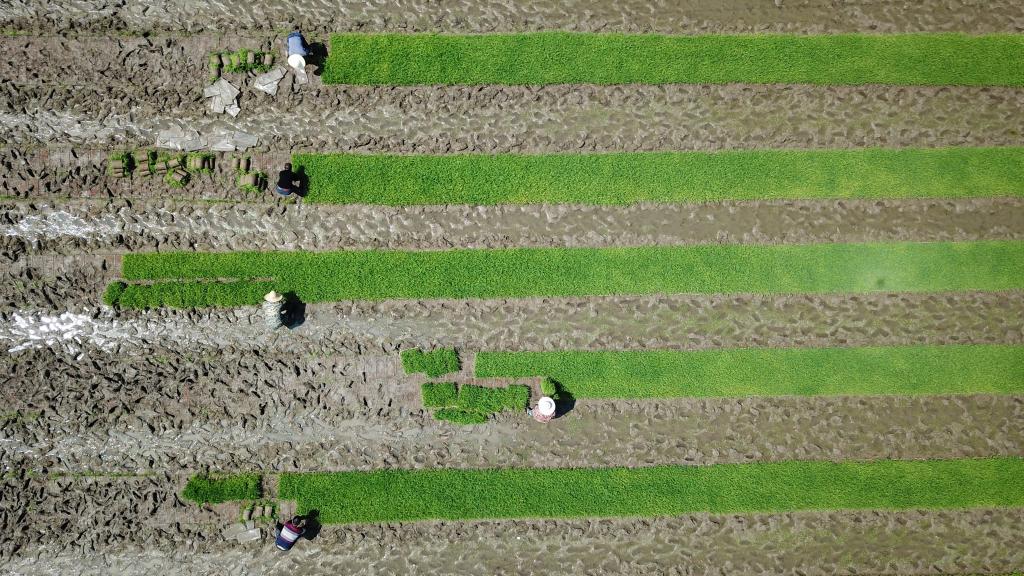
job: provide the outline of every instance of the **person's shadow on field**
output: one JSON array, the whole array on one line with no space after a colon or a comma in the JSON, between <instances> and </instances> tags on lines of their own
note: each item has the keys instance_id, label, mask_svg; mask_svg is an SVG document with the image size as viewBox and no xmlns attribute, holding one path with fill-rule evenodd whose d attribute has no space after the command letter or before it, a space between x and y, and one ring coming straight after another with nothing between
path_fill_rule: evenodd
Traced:
<instances>
[{"instance_id":1,"label":"person's shadow on field","mask_svg":"<svg viewBox=\"0 0 1024 576\"><path fill-rule=\"evenodd\" d=\"M313 509L308 512L305 516L306 524L305 532L303 534L303 538L311 541L317 538L320 532L322 526L319 520L319 510Z\"/></svg>"},{"instance_id":2,"label":"person's shadow on field","mask_svg":"<svg viewBox=\"0 0 1024 576\"><path fill-rule=\"evenodd\" d=\"M305 320L306 304L300 300L295 292L290 291L284 293L284 304L282 314L282 323L286 328L291 329L297 328L303 324Z\"/></svg>"},{"instance_id":3,"label":"person's shadow on field","mask_svg":"<svg viewBox=\"0 0 1024 576\"><path fill-rule=\"evenodd\" d=\"M293 176L295 177L297 184L297 190L292 193L304 199L308 193L309 178L305 171L305 167L300 165L297 169L293 170Z\"/></svg>"},{"instance_id":4,"label":"person's shadow on field","mask_svg":"<svg viewBox=\"0 0 1024 576\"><path fill-rule=\"evenodd\" d=\"M315 42L306 46L307 53L306 60L307 64L315 65L315 69L313 73L316 76L321 76L324 68L328 53L325 45L321 42Z\"/></svg>"},{"instance_id":5,"label":"person's shadow on field","mask_svg":"<svg viewBox=\"0 0 1024 576\"><path fill-rule=\"evenodd\" d=\"M555 403L555 419L559 418L563 416L574 409L576 400L572 393L567 390L562 384L552 378L548 378L554 386L555 392L552 397Z\"/></svg>"}]
</instances>

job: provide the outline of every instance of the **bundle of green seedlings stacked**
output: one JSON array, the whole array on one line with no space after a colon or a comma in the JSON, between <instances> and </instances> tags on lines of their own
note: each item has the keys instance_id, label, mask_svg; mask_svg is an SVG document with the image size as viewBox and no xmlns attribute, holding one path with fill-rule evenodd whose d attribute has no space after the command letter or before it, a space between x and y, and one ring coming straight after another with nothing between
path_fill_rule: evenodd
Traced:
<instances>
[{"instance_id":1,"label":"bundle of green seedlings stacked","mask_svg":"<svg viewBox=\"0 0 1024 576\"><path fill-rule=\"evenodd\" d=\"M438 377L457 372L462 368L456 349L441 349L425 352L417 348L401 351L401 360L405 373L410 374L423 373L432 378Z\"/></svg>"},{"instance_id":2,"label":"bundle of green seedlings stacked","mask_svg":"<svg viewBox=\"0 0 1024 576\"><path fill-rule=\"evenodd\" d=\"M307 202L392 205L455 204L481 205L563 203L625 205L641 202L703 202L723 200L933 198L1024 197L1024 147L986 148L823 150L756 150L709 152L660 152L522 155L518 154L400 155L338 154L294 154L292 164L309 176Z\"/></svg>"},{"instance_id":3,"label":"bundle of green seedlings stacked","mask_svg":"<svg viewBox=\"0 0 1024 576\"><path fill-rule=\"evenodd\" d=\"M232 73L241 73L253 71L258 72L269 72L275 59L273 53L242 48L232 52L228 51L211 52L208 59L211 76L211 81L216 79L221 71Z\"/></svg>"},{"instance_id":4,"label":"bundle of green seedlings stacked","mask_svg":"<svg viewBox=\"0 0 1024 576\"><path fill-rule=\"evenodd\" d=\"M213 474L209 475L198 475L190 478L183 492L183 498L199 503L220 503L239 500L258 500L261 496L261 476L257 474Z\"/></svg>"},{"instance_id":5,"label":"bundle of green seedlings stacked","mask_svg":"<svg viewBox=\"0 0 1024 576\"><path fill-rule=\"evenodd\" d=\"M437 470L282 474L279 485L280 498L296 500L300 512L317 509L322 523L385 522L438 519L537 518L648 516L706 513L779 512L801 510L906 509L950 509L980 507L1024 506L1024 458L988 458L959 460L850 462L839 463L810 461L700 466L664 466L644 468Z\"/></svg>"},{"instance_id":6,"label":"bundle of green seedlings stacked","mask_svg":"<svg viewBox=\"0 0 1024 576\"><path fill-rule=\"evenodd\" d=\"M512 385L505 387L486 387L466 384L459 386L453 383L424 383L421 388L421 394L424 407L434 409L433 414L435 418L459 424L480 424L486 422L491 415L507 410L522 411L527 407L530 395L529 387L521 385Z\"/></svg>"},{"instance_id":7,"label":"bundle of green seedlings stacked","mask_svg":"<svg viewBox=\"0 0 1024 576\"><path fill-rule=\"evenodd\" d=\"M1016 34L966 35L959 34L847 35L729 35L671 36L648 34L604 34L556 32L512 34L460 35L418 34L333 34L323 76L324 83L379 85L465 84L534 85L572 83L604 84L725 83L770 83L1008 86L1024 86L1024 37Z\"/></svg>"},{"instance_id":8,"label":"bundle of green seedlings stacked","mask_svg":"<svg viewBox=\"0 0 1024 576\"><path fill-rule=\"evenodd\" d=\"M968 242L789 245L720 245L672 247L475 249L436 251L393 251L181 253L126 254L122 261L123 278L139 284L116 284L107 291L108 303L130 308L169 306L255 305L267 291L294 292L303 302L416 298L469 298L680 293L849 293L883 291L1000 290L1024 288L1024 241L982 241ZM226 278L239 280L222 284L215 280Z\"/></svg>"},{"instance_id":9,"label":"bundle of green seedlings stacked","mask_svg":"<svg viewBox=\"0 0 1024 576\"><path fill-rule=\"evenodd\" d=\"M1002 345L930 346L796 349L722 349L698 351L562 351L540 352L483 352L475 355L476 376L513 378L550 376L575 398L737 397L756 396L978 394L1024 394L1024 346Z\"/></svg>"}]
</instances>

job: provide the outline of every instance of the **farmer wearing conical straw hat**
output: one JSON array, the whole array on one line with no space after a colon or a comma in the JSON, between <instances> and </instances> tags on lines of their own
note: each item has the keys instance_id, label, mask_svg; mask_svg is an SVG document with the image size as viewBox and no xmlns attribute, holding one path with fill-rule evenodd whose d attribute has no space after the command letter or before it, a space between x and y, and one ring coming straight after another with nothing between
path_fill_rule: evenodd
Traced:
<instances>
[{"instance_id":1,"label":"farmer wearing conical straw hat","mask_svg":"<svg viewBox=\"0 0 1024 576\"><path fill-rule=\"evenodd\" d=\"M540 398L536 407L527 410L527 414L533 417L537 422L546 423L553 419L556 409L554 400L549 397L545 396Z\"/></svg>"}]
</instances>

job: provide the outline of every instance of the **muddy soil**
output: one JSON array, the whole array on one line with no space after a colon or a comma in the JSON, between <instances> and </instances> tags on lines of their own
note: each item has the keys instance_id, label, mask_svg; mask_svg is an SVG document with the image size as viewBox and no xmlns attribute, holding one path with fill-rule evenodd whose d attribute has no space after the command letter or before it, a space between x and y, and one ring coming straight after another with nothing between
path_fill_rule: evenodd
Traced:
<instances>
[{"instance_id":1,"label":"muddy soil","mask_svg":"<svg viewBox=\"0 0 1024 576\"><path fill-rule=\"evenodd\" d=\"M64 254L130 251L196 250L207 251L258 250L403 249L492 248L534 246L603 247L718 243L739 244L785 244L845 242L1003 240L1024 238L1024 201L1016 199L981 199L955 201L935 200L726 202L697 205L645 205L610 207L578 205L381 207L284 204L272 210L261 204L189 204L169 200L0 204L0 236L23 240L33 254Z\"/></svg>"},{"instance_id":2,"label":"muddy soil","mask_svg":"<svg viewBox=\"0 0 1024 576\"><path fill-rule=\"evenodd\" d=\"M193 0L167 0L134 4L104 0L49 2L42 0L10 0L0 7L0 25L18 30L74 32L123 30L134 31L167 30L193 32L205 31L274 30L301 27L304 31L325 33L348 31L508 32L558 29L601 32L715 33L767 32L813 33L838 32L1019 32L1024 30L1024 7L1012 0L950 2L943 0L921 0L911 3L865 0L834 2L822 0L698 0L646 2L641 0L586 2L580 0L500 3L477 0L438 3L425 0L368 3L351 0L328 3L306 0L284 3L254 3L235 0L200 2Z\"/></svg>"},{"instance_id":3,"label":"muddy soil","mask_svg":"<svg viewBox=\"0 0 1024 576\"><path fill-rule=\"evenodd\" d=\"M274 98L252 88L254 74L225 74L225 78L241 89L239 117L211 114L201 92L209 82L208 52L243 47L284 53L280 34L232 34L220 35L120 37L0 36L0 78L0 141L16 144L18 150L42 145L77 147L77 156L89 154L80 148L151 144L159 131L175 124L205 133L224 128L238 129L260 136L260 150L346 150L408 152L522 152L644 150L707 150L760 147L789 148L895 146L1021 145L1024 124L1019 112L1024 92L1017 88L741 85L717 86L631 86L325 87L314 74L309 85L297 86L289 73Z\"/></svg>"},{"instance_id":4,"label":"muddy soil","mask_svg":"<svg viewBox=\"0 0 1024 576\"><path fill-rule=\"evenodd\" d=\"M1016 424L1024 418L1024 397L1000 396L753 398L585 401L549 427L540 427L521 414L504 414L486 426L462 428L433 420L421 407L418 377L403 374L397 354L375 354L261 358L248 352L210 349L202 356L152 348L132 357L90 353L79 358L44 350L16 354L0 362L0 373L23 384L17 394L6 393L5 404L11 411L1 423L5 469L30 469L42 472L98 471L116 473L198 469L288 471L393 467L618 466L733 463L778 460L979 457L1024 453L1024 432ZM551 443L552 430L560 440Z\"/></svg>"},{"instance_id":5,"label":"muddy soil","mask_svg":"<svg viewBox=\"0 0 1024 576\"><path fill-rule=\"evenodd\" d=\"M112 496L102 505L79 505L80 509L124 511L131 522L125 527L144 534L161 534L144 544L111 545L103 556L88 551L95 528L82 526L83 522L68 509L82 497L52 489L45 514L62 519L70 530L58 539L41 535L44 545L20 539L6 547L23 546L22 553L7 566L15 574L151 574L157 572L200 574L301 572L305 574L646 574L804 574L812 576L868 574L928 574L1007 573L1024 564L1024 547L1014 545L1024 529L1024 515L1020 510L816 512L731 515L696 515L651 519L536 520L465 522L436 522L323 528L314 541L301 541L289 554L281 554L269 543L244 545L222 542L209 527L200 524L195 538L173 548L167 542L179 528L164 515L145 517L133 499L115 497L126 490L114 486L123 480L97 480L100 487L89 492ZM40 481L31 481L15 493L41 493ZM104 525L104 538L117 540ZM146 503L142 509L162 506Z\"/></svg>"},{"instance_id":6,"label":"muddy soil","mask_svg":"<svg viewBox=\"0 0 1024 576\"><path fill-rule=\"evenodd\" d=\"M47 262L67 263L65 257L37 257L37 267L19 264L7 275L0 315L0 345L11 351L48 348L76 353L86 345L112 353L133 354L152 345L202 354L205 349L272 350L276 353L325 355L341 351L394 350L401 346L457 346L471 350L630 349L658 348L691 350L744 347L799 347L970 344L1019 344L1024 342L1024 292L906 293L872 293L856 295L689 295L489 300L437 300L306 304L303 323L291 330L267 331L259 308L133 311L118 312L97 305L107 282L117 277L108 258L79 257L87 266L45 268Z\"/></svg>"},{"instance_id":7,"label":"muddy soil","mask_svg":"<svg viewBox=\"0 0 1024 576\"><path fill-rule=\"evenodd\" d=\"M0 139L21 148L56 146L105 148L152 145L159 132L175 125L209 135L222 130L239 130L259 137L259 150L400 152L404 153L634 151L709 150L753 148L826 148L973 146L1021 145L1024 123L1019 112L1024 91L1014 88L848 86L844 87L730 85L483 87L301 87L293 97L286 85L275 99L254 93L249 83L233 82L244 90L239 117L213 116L199 96L206 82L203 59L172 95L140 96L102 85L67 88L16 86L0 93Z\"/></svg>"},{"instance_id":8,"label":"muddy soil","mask_svg":"<svg viewBox=\"0 0 1024 576\"><path fill-rule=\"evenodd\" d=\"M120 477L61 476L51 477L5 477L0 483L0 491L5 495L0 504L0 525L19 528L10 532L0 543L0 559L7 559L31 546L47 557L64 551L100 558L109 550L143 547L168 553L192 549L212 539L219 529L233 518L225 507L202 509L177 497L183 485L182 479L166 474L154 474L146 476Z\"/></svg>"}]
</instances>

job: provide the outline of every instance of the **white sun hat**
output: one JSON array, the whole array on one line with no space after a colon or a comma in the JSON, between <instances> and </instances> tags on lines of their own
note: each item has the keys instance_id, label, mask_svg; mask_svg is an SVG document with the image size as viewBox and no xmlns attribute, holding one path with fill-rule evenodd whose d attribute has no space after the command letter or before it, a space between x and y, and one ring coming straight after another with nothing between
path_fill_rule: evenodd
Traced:
<instances>
[{"instance_id":1,"label":"white sun hat","mask_svg":"<svg viewBox=\"0 0 1024 576\"><path fill-rule=\"evenodd\" d=\"M305 60L302 55L293 53L288 56L287 61L289 65L293 68L297 70L303 70L305 66Z\"/></svg>"},{"instance_id":2,"label":"white sun hat","mask_svg":"<svg viewBox=\"0 0 1024 576\"><path fill-rule=\"evenodd\" d=\"M272 291L264 296L264 300L268 302L280 302L283 300L283 296L275 291Z\"/></svg>"},{"instance_id":3,"label":"white sun hat","mask_svg":"<svg viewBox=\"0 0 1024 576\"><path fill-rule=\"evenodd\" d=\"M537 409L540 415L545 416L550 416L554 415L555 411L555 403L553 399L547 396L540 398L537 407Z\"/></svg>"}]
</instances>

